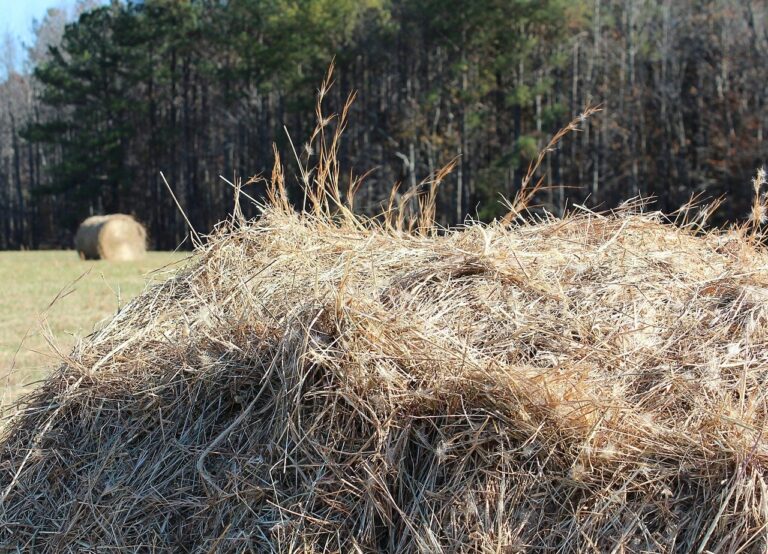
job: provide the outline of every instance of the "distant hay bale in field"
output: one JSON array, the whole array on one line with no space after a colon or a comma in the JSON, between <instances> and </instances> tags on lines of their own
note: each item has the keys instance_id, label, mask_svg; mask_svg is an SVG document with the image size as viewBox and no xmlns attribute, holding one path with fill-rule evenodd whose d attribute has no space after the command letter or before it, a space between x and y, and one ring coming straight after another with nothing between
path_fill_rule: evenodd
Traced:
<instances>
[{"instance_id":1,"label":"distant hay bale in field","mask_svg":"<svg viewBox=\"0 0 768 554\"><path fill-rule=\"evenodd\" d=\"M102 259L112 261L134 261L142 258L146 251L146 232L143 226L131 216L122 214L92 216L83 221L78 229L74 240L76 249L81 257L85 259Z\"/></svg>"}]
</instances>

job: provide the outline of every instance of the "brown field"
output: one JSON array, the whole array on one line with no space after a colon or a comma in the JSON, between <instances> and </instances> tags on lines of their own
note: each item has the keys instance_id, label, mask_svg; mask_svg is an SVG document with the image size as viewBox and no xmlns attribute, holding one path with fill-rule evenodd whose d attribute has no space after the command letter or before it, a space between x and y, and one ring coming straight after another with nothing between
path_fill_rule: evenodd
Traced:
<instances>
[{"instance_id":1,"label":"brown field","mask_svg":"<svg viewBox=\"0 0 768 554\"><path fill-rule=\"evenodd\" d=\"M151 252L140 262L113 263L101 261L81 261L73 251L41 251L37 252L0 252L0 387L3 405L7 405L35 383L44 377L57 362L57 350L64 353L69 351L77 338L89 334L99 322L113 314L130 299L143 290L147 282L154 282L166 278L188 254L168 252Z\"/></svg>"}]
</instances>

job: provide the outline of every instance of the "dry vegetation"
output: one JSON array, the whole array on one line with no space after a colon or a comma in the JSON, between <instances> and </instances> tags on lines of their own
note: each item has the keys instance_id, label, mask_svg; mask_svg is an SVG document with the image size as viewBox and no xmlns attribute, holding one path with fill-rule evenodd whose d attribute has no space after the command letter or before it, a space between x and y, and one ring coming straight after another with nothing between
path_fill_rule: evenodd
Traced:
<instances>
[{"instance_id":1,"label":"dry vegetation","mask_svg":"<svg viewBox=\"0 0 768 554\"><path fill-rule=\"evenodd\" d=\"M27 385L44 378L58 362L56 350L67 353L71 350L76 337L89 334L96 323L112 315L143 289L147 280L163 280L168 277L169 271L151 272L184 258L186 254L151 252L140 263L81 262L74 251L41 251L37 252L0 252L0 372L4 403L17 398L20 392L28 389ZM44 335L47 328L52 345L48 343Z\"/></svg>"},{"instance_id":2,"label":"dry vegetation","mask_svg":"<svg viewBox=\"0 0 768 554\"><path fill-rule=\"evenodd\" d=\"M145 228L130 215L120 214L111 214L107 215L98 215L89 217L82 222L74 238L75 247L82 259L101 259L113 261L136 261L142 259L146 252L147 235Z\"/></svg>"},{"instance_id":3,"label":"dry vegetation","mask_svg":"<svg viewBox=\"0 0 768 554\"><path fill-rule=\"evenodd\" d=\"M26 399L24 410L5 431L0 462L0 543L6 547L49 552L115 550L211 552L457 552L762 552L767 548L766 425L768 257L748 230L704 234L695 221L673 226L657 214L638 214L631 206L611 216L583 212L560 219L524 220L438 232L431 225L433 186L394 205L377 221L356 218L339 191L334 138L324 147L321 127L318 166L301 170L311 196L308 211L299 215L287 204L279 162L272 177L270 202L256 223L235 216L212 235L185 269L132 301L100 331L78 346L53 376ZM422 206L412 219L405 212L411 199Z\"/></svg>"}]
</instances>

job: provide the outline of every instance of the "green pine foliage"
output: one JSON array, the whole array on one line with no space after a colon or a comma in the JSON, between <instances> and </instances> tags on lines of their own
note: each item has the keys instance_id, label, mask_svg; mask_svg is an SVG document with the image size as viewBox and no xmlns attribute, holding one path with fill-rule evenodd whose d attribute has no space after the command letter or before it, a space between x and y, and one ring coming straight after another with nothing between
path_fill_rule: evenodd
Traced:
<instances>
[{"instance_id":1,"label":"green pine foliage","mask_svg":"<svg viewBox=\"0 0 768 554\"><path fill-rule=\"evenodd\" d=\"M140 3L118 2L88 10L67 26L45 56L37 55L33 75L17 75L0 85L7 100L0 108L0 226L0 247L67 244L78 221L93 212L131 212L147 225L156 247L171 248L183 241L187 230L159 174L162 170L195 228L207 230L231 208L231 189L218 178L247 177L270 172L273 144L305 161L314 154L303 144L315 126L315 92L332 59L337 65L335 86L326 99L328 113L339 112L349 91L358 90L340 155L345 168L359 174L373 169L360 190L356 207L371 214L380 210L395 183L404 192L454 159L457 167L441 186L436 216L443 226L462 222L467 215L487 220L504 214L502 199L516 195L529 165L551 136L589 104L603 103L605 110L552 151L538 172L545 184L533 204L558 214L573 200L605 209L633 196L657 196L660 209L673 210L695 193L726 194L723 217L735 219L749 206L748 176L768 157L763 136L768 117L765 95L765 11L758 2L641 3L619 0L149 0ZM302 193L295 183L290 195L300 203ZM258 196L264 192L254 184L248 194ZM288 177L300 173L294 161Z\"/></svg>"}]
</instances>

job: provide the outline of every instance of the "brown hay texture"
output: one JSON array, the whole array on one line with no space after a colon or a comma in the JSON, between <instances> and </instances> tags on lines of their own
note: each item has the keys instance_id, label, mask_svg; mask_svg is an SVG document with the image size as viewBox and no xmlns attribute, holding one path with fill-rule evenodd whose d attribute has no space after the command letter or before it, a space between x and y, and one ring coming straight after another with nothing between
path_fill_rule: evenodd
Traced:
<instances>
[{"instance_id":1,"label":"brown hay texture","mask_svg":"<svg viewBox=\"0 0 768 554\"><path fill-rule=\"evenodd\" d=\"M257 222L222 226L179 275L141 295L74 351L64 365L26 400L23 412L6 427L0 462L0 545L25 551L326 552L697 552L763 552L766 547L766 415L768 256L739 235L705 234L665 224L654 214L582 215L508 227L474 225L440 234L414 234L361 219L297 213L272 205Z\"/></svg>"},{"instance_id":2,"label":"brown hay texture","mask_svg":"<svg viewBox=\"0 0 768 554\"><path fill-rule=\"evenodd\" d=\"M131 216L122 214L92 216L84 220L79 227L74 238L75 247L82 259L101 259L113 261L133 261L141 259L146 251L146 229Z\"/></svg>"},{"instance_id":3,"label":"brown hay texture","mask_svg":"<svg viewBox=\"0 0 768 554\"><path fill-rule=\"evenodd\" d=\"M75 348L57 371L25 399L0 439L0 549L42 552L713 552L764 552L768 546L767 444L764 435L768 410L768 254L745 229L704 233L697 222L670 224L659 214L643 214L630 207L605 216L584 210L562 218L515 215L501 222L438 231L433 224L435 192L443 172L421 189L396 197L378 220L352 214L353 182L347 195L339 192L338 132L326 139L328 120L320 112L316 164L299 168L309 203L299 214L288 203L279 156L259 220L245 222L239 209L202 244L191 261L171 279L146 291Z\"/></svg>"}]
</instances>

